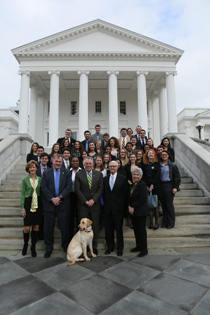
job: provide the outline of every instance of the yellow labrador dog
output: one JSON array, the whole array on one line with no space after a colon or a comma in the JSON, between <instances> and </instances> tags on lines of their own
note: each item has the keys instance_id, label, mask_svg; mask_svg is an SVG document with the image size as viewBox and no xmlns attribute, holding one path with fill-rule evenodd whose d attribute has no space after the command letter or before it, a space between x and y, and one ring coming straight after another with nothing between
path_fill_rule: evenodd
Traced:
<instances>
[{"instance_id":1,"label":"yellow labrador dog","mask_svg":"<svg viewBox=\"0 0 210 315\"><path fill-rule=\"evenodd\" d=\"M96 257L96 256L93 252L92 244L93 236L92 226L91 226L93 222L87 218L82 218L79 225L79 230L74 236L69 244L67 251L67 260L71 262L71 263L67 265L70 266L74 265L76 261L82 261L87 260L85 261L90 261L90 258L88 258L87 253L87 246L88 244L92 257ZM84 258L77 258L83 254Z\"/></svg>"}]
</instances>

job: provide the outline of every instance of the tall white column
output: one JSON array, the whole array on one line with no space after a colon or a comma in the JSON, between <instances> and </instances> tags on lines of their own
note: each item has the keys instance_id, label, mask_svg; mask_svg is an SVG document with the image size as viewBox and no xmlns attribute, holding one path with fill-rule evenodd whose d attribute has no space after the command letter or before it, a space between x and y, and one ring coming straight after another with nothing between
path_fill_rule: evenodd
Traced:
<instances>
[{"instance_id":1,"label":"tall white column","mask_svg":"<svg viewBox=\"0 0 210 315\"><path fill-rule=\"evenodd\" d=\"M137 92L138 110L138 124L143 127L142 128L146 130L146 133L148 130L147 109L147 104L146 85L146 77L145 77L148 73L149 72L138 71L136 72L137 76Z\"/></svg>"},{"instance_id":2,"label":"tall white column","mask_svg":"<svg viewBox=\"0 0 210 315\"><path fill-rule=\"evenodd\" d=\"M167 109L166 94L166 88L163 86L162 85L159 89L159 101L160 119L160 134L161 140L166 133L167 135L168 129L168 113Z\"/></svg>"},{"instance_id":3,"label":"tall white column","mask_svg":"<svg viewBox=\"0 0 210 315\"><path fill-rule=\"evenodd\" d=\"M37 141L39 144L44 146L44 96L41 91L38 92L37 107L37 117L38 117L36 125L36 137Z\"/></svg>"},{"instance_id":4,"label":"tall white column","mask_svg":"<svg viewBox=\"0 0 210 315\"><path fill-rule=\"evenodd\" d=\"M153 95L153 132L154 132L153 136L154 146L157 147L160 143L160 127L159 110L159 103L158 94L156 90Z\"/></svg>"},{"instance_id":5,"label":"tall white column","mask_svg":"<svg viewBox=\"0 0 210 315\"><path fill-rule=\"evenodd\" d=\"M88 79L89 71L80 71L76 72L80 75L79 90L79 128L78 139L81 141L84 137L84 131L89 129L88 126Z\"/></svg>"},{"instance_id":6,"label":"tall white column","mask_svg":"<svg viewBox=\"0 0 210 315\"><path fill-rule=\"evenodd\" d=\"M166 72L166 80L167 98L168 117L168 132L171 133L176 133L177 131L177 119L176 104L175 85L174 79L174 75L176 75L176 72Z\"/></svg>"},{"instance_id":7,"label":"tall white column","mask_svg":"<svg viewBox=\"0 0 210 315\"><path fill-rule=\"evenodd\" d=\"M28 112L29 98L29 94L30 76L30 72L28 71L19 71L19 73L21 76L21 80L20 99L19 120L19 125L18 132L21 133L28 133Z\"/></svg>"},{"instance_id":8,"label":"tall white column","mask_svg":"<svg viewBox=\"0 0 210 315\"><path fill-rule=\"evenodd\" d=\"M107 73L109 76L108 88L109 98L108 96L109 102L109 132L110 136L114 136L118 138L118 91L117 76L119 73L119 71L108 71Z\"/></svg>"},{"instance_id":9,"label":"tall white column","mask_svg":"<svg viewBox=\"0 0 210 315\"><path fill-rule=\"evenodd\" d=\"M31 87L30 102L30 109L29 126L29 133L34 141L39 141L36 138L36 130L37 118L36 120L37 114L37 97L38 93L37 86L33 86Z\"/></svg>"},{"instance_id":10,"label":"tall white column","mask_svg":"<svg viewBox=\"0 0 210 315\"><path fill-rule=\"evenodd\" d=\"M148 98L148 129L147 136L152 138L153 140L154 136L153 120L153 99L150 95Z\"/></svg>"},{"instance_id":11,"label":"tall white column","mask_svg":"<svg viewBox=\"0 0 210 315\"><path fill-rule=\"evenodd\" d=\"M50 71L47 73L51 76L50 87L50 104L49 123L49 147L50 147L57 141L58 137L59 114L59 79L60 71Z\"/></svg>"}]
</instances>

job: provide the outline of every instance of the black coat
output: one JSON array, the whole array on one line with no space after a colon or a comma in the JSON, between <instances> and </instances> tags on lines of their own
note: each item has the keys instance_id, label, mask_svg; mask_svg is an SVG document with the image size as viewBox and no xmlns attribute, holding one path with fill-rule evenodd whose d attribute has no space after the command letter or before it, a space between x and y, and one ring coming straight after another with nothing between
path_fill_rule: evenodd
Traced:
<instances>
[{"instance_id":1,"label":"black coat","mask_svg":"<svg viewBox=\"0 0 210 315\"><path fill-rule=\"evenodd\" d=\"M158 162L154 162L156 163L152 163L151 172L152 170L152 177L151 179L148 175L148 170L149 166L145 164L142 164L143 175L142 180L146 183L147 187L150 187L152 184L154 187L152 192L153 194L157 194L159 193L160 181L160 163Z\"/></svg>"},{"instance_id":2,"label":"black coat","mask_svg":"<svg viewBox=\"0 0 210 315\"><path fill-rule=\"evenodd\" d=\"M145 216L149 214L149 209L147 201L148 192L147 191L147 187L143 180L140 180L137 184L132 194L130 192L129 201L129 205L134 208L134 213L133 215L134 217ZM131 188L132 189L133 185Z\"/></svg>"},{"instance_id":3,"label":"black coat","mask_svg":"<svg viewBox=\"0 0 210 315\"><path fill-rule=\"evenodd\" d=\"M116 179L113 189L112 191L110 188L109 183L110 175L105 177L104 180L104 189L103 193L104 207L104 214L107 215L111 212L114 215L124 216L125 210L127 206L128 186L126 177L118 173Z\"/></svg>"}]
</instances>

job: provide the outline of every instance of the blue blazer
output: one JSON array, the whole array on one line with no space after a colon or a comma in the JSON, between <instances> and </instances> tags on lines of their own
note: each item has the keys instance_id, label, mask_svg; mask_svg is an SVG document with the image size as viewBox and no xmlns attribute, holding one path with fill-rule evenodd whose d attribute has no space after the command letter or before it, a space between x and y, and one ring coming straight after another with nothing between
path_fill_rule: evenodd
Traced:
<instances>
[{"instance_id":1,"label":"blue blazer","mask_svg":"<svg viewBox=\"0 0 210 315\"><path fill-rule=\"evenodd\" d=\"M54 206L51 200L55 197L55 190L54 173L53 168L45 171L43 174L41 185L41 190L43 194L44 198L44 212L54 212ZM60 170L60 177L59 194L63 197L61 202L59 206L59 210L62 211L69 211L70 205L70 200L71 180L70 171L66 169L62 168Z\"/></svg>"}]
</instances>

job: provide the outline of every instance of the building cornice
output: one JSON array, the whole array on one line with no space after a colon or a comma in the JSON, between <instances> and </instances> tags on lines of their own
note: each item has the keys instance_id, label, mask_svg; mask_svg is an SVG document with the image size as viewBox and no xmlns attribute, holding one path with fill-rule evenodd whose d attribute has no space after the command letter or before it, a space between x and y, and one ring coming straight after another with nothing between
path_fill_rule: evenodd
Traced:
<instances>
[{"instance_id":1,"label":"building cornice","mask_svg":"<svg viewBox=\"0 0 210 315\"><path fill-rule=\"evenodd\" d=\"M174 58L176 63L182 55L184 51L150 38L101 20L94 20L94 21L81 25L59 33L49 36L25 45L19 47L12 50L12 52L19 62L20 58L28 59L29 58L54 58L52 59L61 58L98 58L127 58L125 57L136 58L143 60L150 58ZM145 53L121 52L117 53L107 52L76 52L72 53L60 52L42 52L45 50L53 46L85 35L97 31L99 31L107 33L122 40L131 42L139 47L143 46L148 49L149 53ZM155 50L154 54L151 53L151 49Z\"/></svg>"},{"instance_id":2,"label":"building cornice","mask_svg":"<svg viewBox=\"0 0 210 315\"><path fill-rule=\"evenodd\" d=\"M82 60L114 60L137 60L141 61L145 60L156 61L177 61L178 55L176 54L169 54L159 53L161 54L153 53L144 53L122 52L85 52L76 52L72 53L62 52L34 52L32 53L20 53L14 54L16 58L19 62L23 60Z\"/></svg>"}]
</instances>

